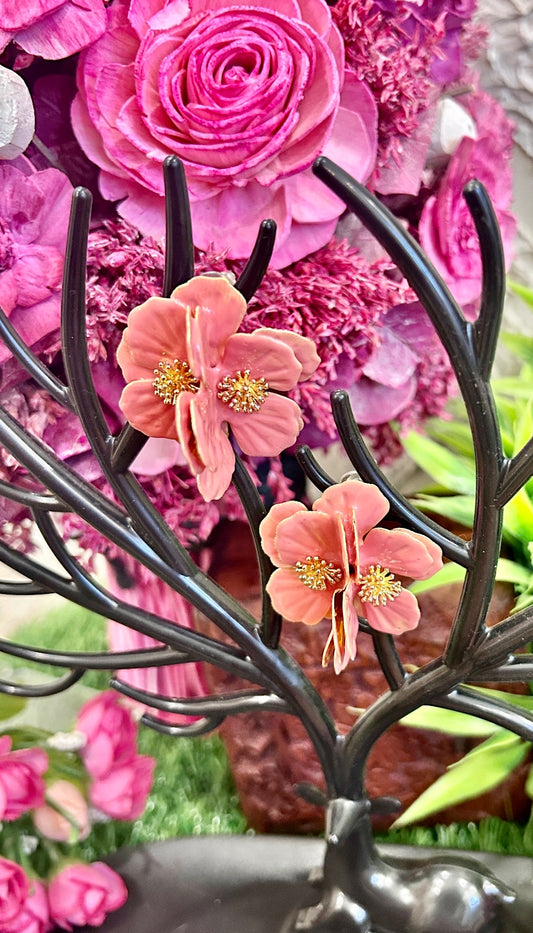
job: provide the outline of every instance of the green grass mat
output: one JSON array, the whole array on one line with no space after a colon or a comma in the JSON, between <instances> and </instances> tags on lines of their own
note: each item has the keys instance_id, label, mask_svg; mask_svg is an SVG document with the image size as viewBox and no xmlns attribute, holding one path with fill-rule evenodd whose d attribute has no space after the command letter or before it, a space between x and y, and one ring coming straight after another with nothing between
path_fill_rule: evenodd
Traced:
<instances>
[{"instance_id":1,"label":"green grass mat","mask_svg":"<svg viewBox=\"0 0 533 933\"><path fill-rule=\"evenodd\" d=\"M91 859L102 857L120 846L193 834L242 833L246 831L246 822L240 810L223 743L217 735L193 739L171 738L141 726L139 737L139 751L156 757L157 763L153 790L142 818L132 823L104 823L95 825L89 837L80 847L80 853ZM533 823L526 827L489 817L478 825L471 823L446 826L405 828L379 837L382 841L428 846L435 846L533 856ZM104 620L76 606L67 604L63 608L21 629L17 634L17 640L37 647L86 651L103 650L106 646ZM107 674L90 672L83 677L83 685L97 689L106 689L108 682ZM60 696L63 706L68 702L68 692ZM8 657L5 664L21 664ZM53 668L40 668L54 673Z\"/></svg>"}]
</instances>

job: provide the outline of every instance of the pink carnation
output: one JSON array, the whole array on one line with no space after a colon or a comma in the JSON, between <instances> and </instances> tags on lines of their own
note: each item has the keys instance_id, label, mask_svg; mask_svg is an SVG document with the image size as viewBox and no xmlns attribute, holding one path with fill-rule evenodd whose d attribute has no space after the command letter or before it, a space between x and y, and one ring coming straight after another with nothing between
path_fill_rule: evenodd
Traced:
<instances>
[{"instance_id":1,"label":"pink carnation","mask_svg":"<svg viewBox=\"0 0 533 933\"><path fill-rule=\"evenodd\" d=\"M97 779L123 764L132 760L136 755L137 726L128 710L122 705L116 694L109 690L99 694L84 705L77 718L76 728L86 736L86 746L80 751L85 766L92 778Z\"/></svg>"},{"instance_id":2,"label":"pink carnation","mask_svg":"<svg viewBox=\"0 0 533 933\"><path fill-rule=\"evenodd\" d=\"M310 166L317 155L324 152L362 182L369 176L375 162L377 113L373 97L365 83L345 73L343 44L324 0L250 0L244 7L241 0L192 0L187 4L157 0L115 0L108 10L108 24L105 35L81 56L78 73L78 94L73 104L72 121L77 137L88 156L101 168L100 187L105 198L121 201L119 212L143 231L159 237L164 231L162 160L169 154L177 154L184 162L192 203L193 231L197 247L227 249L231 257L248 257L261 219L271 216L279 225L275 263L283 266L327 243L345 206L310 174Z\"/></svg>"},{"instance_id":3,"label":"pink carnation","mask_svg":"<svg viewBox=\"0 0 533 933\"><path fill-rule=\"evenodd\" d=\"M102 926L108 913L121 907L127 899L127 889L121 877L108 866L101 862L89 864L77 863L69 866L57 874L50 883L48 891L51 918L61 929L72 930L74 926Z\"/></svg>"},{"instance_id":4,"label":"pink carnation","mask_svg":"<svg viewBox=\"0 0 533 933\"><path fill-rule=\"evenodd\" d=\"M10 164L0 164L0 306L25 342L33 347L57 329L59 325L62 274L72 187L67 177L54 168L28 174ZM11 356L4 344L0 342L0 364Z\"/></svg>"},{"instance_id":5,"label":"pink carnation","mask_svg":"<svg viewBox=\"0 0 533 933\"><path fill-rule=\"evenodd\" d=\"M463 98L461 102L469 111L477 127L478 138L464 137L450 160L437 192L427 200L420 219L419 232L421 245L442 276L460 305L468 314L481 294L481 262L479 244L474 225L462 193L465 185L474 178L484 184L492 201L500 227L507 269L511 262L513 241L516 230L516 222L509 209L512 197L512 174L511 170L512 126L500 105L488 95L477 92Z\"/></svg>"},{"instance_id":6,"label":"pink carnation","mask_svg":"<svg viewBox=\"0 0 533 933\"><path fill-rule=\"evenodd\" d=\"M17 3L12 0L0 0L0 53L12 39L26 52L51 60L64 58L79 51L99 38L105 30L105 9L103 0L25 0Z\"/></svg>"},{"instance_id":7,"label":"pink carnation","mask_svg":"<svg viewBox=\"0 0 533 933\"><path fill-rule=\"evenodd\" d=\"M90 790L90 800L93 806L113 819L126 820L133 820L141 816L145 808L147 798L152 786L155 763L155 759L148 756L137 755L125 764L116 768L92 783Z\"/></svg>"},{"instance_id":8,"label":"pink carnation","mask_svg":"<svg viewBox=\"0 0 533 933\"><path fill-rule=\"evenodd\" d=\"M43 803L45 786L42 776L48 768L48 756L41 748L30 748L11 751L12 739L6 735L0 738L0 820L11 821L37 806Z\"/></svg>"}]
</instances>

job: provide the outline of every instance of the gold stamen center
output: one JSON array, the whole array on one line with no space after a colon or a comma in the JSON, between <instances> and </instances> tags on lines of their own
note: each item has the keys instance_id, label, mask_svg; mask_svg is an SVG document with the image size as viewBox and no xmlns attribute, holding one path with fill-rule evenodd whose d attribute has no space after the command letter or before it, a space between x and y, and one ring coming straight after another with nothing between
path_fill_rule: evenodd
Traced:
<instances>
[{"instance_id":1,"label":"gold stamen center","mask_svg":"<svg viewBox=\"0 0 533 933\"><path fill-rule=\"evenodd\" d=\"M256 380L250 376L250 370L238 370L234 375L227 375L218 383L218 398L236 412L252 413L258 411L266 399L269 388L267 381L262 377Z\"/></svg>"},{"instance_id":2,"label":"gold stamen center","mask_svg":"<svg viewBox=\"0 0 533 933\"><path fill-rule=\"evenodd\" d=\"M360 585L359 596L362 602L368 602L375 606L385 606L387 602L393 600L402 592L402 585L387 568L382 568L380 564L375 565L371 565L368 571L360 580Z\"/></svg>"},{"instance_id":3,"label":"gold stamen center","mask_svg":"<svg viewBox=\"0 0 533 933\"><path fill-rule=\"evenodd\" d=\"M304 561L297 561L295 567L299 580L305 585L313 590L325 590L328 584L334 585L342 579L342 570L338 568L331 562L327 562L317 556L307 556Z\"/></svg>"},{"instance_id":4,"label":"gold stamen center","mask_svg":"<svg viewBox=\"0 0 533 933\"><path fill-rule=\"evenodd\" d=\"M199 389L199 383L187 362L174 359L174 361L166 360L159 362L158 367L154 371L155 378L153 384L154 394L162 399L165 404L175 405L179 395L183 392L190 392L197 393Z\"/></svg>"}]
</instances>

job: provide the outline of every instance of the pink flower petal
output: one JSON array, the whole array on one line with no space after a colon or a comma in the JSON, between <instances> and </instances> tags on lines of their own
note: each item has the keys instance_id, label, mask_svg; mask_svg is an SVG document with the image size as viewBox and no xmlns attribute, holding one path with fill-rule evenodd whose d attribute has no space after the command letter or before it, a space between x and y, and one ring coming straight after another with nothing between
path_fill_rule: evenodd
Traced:
<instances>
[{"instance_id":1,"label":"pink flower petal","mask_svg":"<svg viewBox=\"0 0 533 933\"><path fill-rule=\"evenodd\" d=\"M105 7L102 0L67 0L57 9L47 15L44 22L40 20L16 33L16 43L27 52L48 60L58 60L74 54L97 40L104 32L106 25Z\"/></svg>"},{"instance_id":2,"label":"pink flower petal","mask_svg":"<svg viewBox=\"0 0 533 933\"><path fill-rule=\"evenodd\" d=\"M119 403L120 407L129 423L138 430L151 437L177 438L177 431L175 421L175 406L165 404L154 394L152 381L146 380L139 380L130 383L124 388Z\"/></svg>"},{"instance_id":3,"label":"pink flower petal","mask_svg":"<svg viewBox=\"0 0 533 933\"><path fill-rule=\"evenodd\" d=\"M360 614L367 619L370 626L376 630L394 635L398 635L417 627L420 617L420 611L415 595L403 588L401 593L392 600L388 601L385 606L375 606L370 603L364 603Z\"/></svg>"},{"instance_id":4,"label":"pink flower petal","mask_svg":"<svg viewBox=\"0 0 533 933\"><path fill-rule=\"evenodd\" d=\"M171 297L187 314L187 341L188 353L186 357L199 377L205 378L205 369L214 367L219 363L226 343L239 327L246 311L246 303L244 297L222 276L218 277L205 275L196 277L175 289Z\"/></svg>"},{"instance_id":5,"label":"pink flower petal","mask_svg":"<svg viewBox=\"0 0 533 933\"><path fill-rule=\"evenodd\" d=\"M279 553L276 542L277 533L280 522L298 512L302 511L307 512L305 505L301 502L292 500L286 502L275 504L270 510L267 515L262 521L259 528L261 536L262 547L265 552L276 565L280 566L283 562Z\"/></svg>"},{"instance_id":6,"label":"pink flower petal","mask_svg":"<svg viewBox=\"0 0 533 933\"><path fill-rule=\"evenodd\" d=\"M393 573L417 579L425 579L433 575L442 565L442 554L440 548L424 536L407 530L398 528L391 530L380 528L375 528L370 531L361 545L359 555L361 573L365 573L367 568L371 565L381 564Z\"/></svg>"},{"instance_id":7,"label":"pink flower petal","mask_svg":"<svg viewBox=\"0 0 533 933\"><path fill-rule=\"evenodd\" d=\"M343 569L342 533L336 516L330 516L323 513L315 513L307 511L299 511L280 522L275 542L282 565L294 567L298 561L303 561L308 557L318 557L332 563L336 568ZM341 588L340 582L337 588Z\"/></svg>"},{"instance_id":8,"label":"pink flower petal","mask_svg":"<svg viewBox=\"0 0 533 933\"><path fill-rule=\"evenodd\" d=\"M359 619L355 601L356 597L356 584L350 580L343 593L342 602L342 607L346 644L347 651L350 659L353 660L356 655L356 641L359 628Z\"/></svg>"},{"instance_id":9,"label":"pink flower petal","mask_svg":"<svg viewBox=\"0 0 533 933\"><path fill-rule=\"evenodd\" d=\"M253 456L268 457L277 456L285 449L294 444L303 426L299 406L290 399L269 393L258 411L253 413L235 412L227 406L224 406L227 411L227 420L243 453Z\"/></svg>"},{"instance_id":10,"label":"pink flower petal","mask_svg":"<svg viewBox=\"0 0 533 933\"><path fill-rule=\"evenodd\" d=\"M123 333L121 342L117 351L117 359L127 381L151 378L160 361L169 360L187 361L185 311L181 305L171 299L153 297L131 311L128 320L128 325Z\"/></svg>"},{"instance_id":11,"label":"pink flower petal","mask_svg":"<svg viewBox=\"0 0 533 933\"><path fill-rule=\"evenodd\" d=\"M282 391L288 391L298 383L301 372L301 366L291 348L282 342L274 338L276 331L263 328L261 333L254 332L250 334L239 333L229 337L221 364L224 375L231 375L240 370L249 370L252 379L265 378L270 388Z\"/></svg>"},{"instance_id":12,"label":"pink flower petal","mask_svg":"<svg viewBox=\"0 0 533 933\"><path fill-rule=\"evenodd\" d=\"M352 510L355 512L358 535L362 537L386 515L389 510L389 502L376 486L353 480L330 487L313 504L313 510L331 515L340 514L347 517L351 522Z\"/></svg>"},{"instance_id":13,"label":"pink flower petal","mask_svg":"<svg viewBox=\"0 0 533 933\"><path fill-rule=\"evenodd\" d=\"M294 568L283 568L275 571L268 582L266 589L270 596L274 609L290 622L302 622L309 625L315 625L331 612L332 590L315 591L303 584L299 579Z\"/></svg>"},{"instance_id":14,"label":"pink flower petal","mask_svg":"<svg viewBox=\"0 0 533 933\"><path fill-rule=\"evenodd\" d=\"M263 327L255 330L253 334L270 336L288 345L296 356L302 368L298 381L301 382L306 380L315 372L321 361L313 341L293 331Z\"/></svg>"},{"instance_id":15,"label":"pink flower petal","mask_svg":"<svg viewBox=\"0 0 533 933\"><path fill-rule=\"evenodd\" d=\"M284 238L279 230L277 244L270 263L274 269L281 269L303 258L324 246L330 241L334 233L338 218L326 222L304 223L293 222L289 233Z\"/></svg>"},{"instance_id":16,"label":"pink flower petal","mask_svg":"<svg viewBox=\"0 0 533 933\"><path fill-rule=\"evenodd\" d=\"M232 478L235 462L235 455L230 441L217 417L217 410L216 403L206 391L201 391L191 397L190 404L191 426L197 446L198 456L204 465L204 470L197 476L198 488L205 501L210 501L220 498L228 488Z\"/></svg>"}]
</instances>

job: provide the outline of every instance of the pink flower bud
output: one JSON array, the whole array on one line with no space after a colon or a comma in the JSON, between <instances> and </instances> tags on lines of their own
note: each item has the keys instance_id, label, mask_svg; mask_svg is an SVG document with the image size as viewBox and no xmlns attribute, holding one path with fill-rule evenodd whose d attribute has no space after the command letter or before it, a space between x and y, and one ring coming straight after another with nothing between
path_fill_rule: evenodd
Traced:
<instances>
[{"instance_id":1,"label":"pink flower bud","mask_svg":"<svg viewBox=\"0 0 533 933\"><path fill-rule=\"evenodd\" d=\"M16 920L20 913L23 905L27 898L29 890L28 878L20 866L13 862L0 856L0 929L4 930L8 924Z\"/></svg>"},{"instance_id":2,"label":"pink flower bud","mask_svg":"<svg viewBox=\"0 0 533 933\"><path fill-rule=\"evenodd\" d=\"M145 808L147 797L152 785L155 760L147 756L137 756L132 761L112 771L92 784L90 794L90 801L95 807L113 819L132 820L140 816Z\"/></svg>"},{"instance_id":3,"label":"pink flower bud","mask_svg":"<svg viewBox=\"0 0 533 933\"><path fill-rule=\"evenodd\" d=\"M58 805L59 810L48 804L44 804L36 809L33 814L34 823L38 831L44 836L55 841L66 842L72 839L81 840L86 838L90 830L87 802L76 786L67 780L57 780L47 788L46 798L49 802Z\"/></svg>"},{"instance_id":4,"label":"pink flower bud","mask_svg":"<svg viewBox=\"0 0 533 933\"><path fill-rule=\"evenodd\" d=\"M114 768L134 758L136 754L137 725L128 710L122 705L116 694L111 691L105 691L84 705L78 716L76 728L86 736L87 742L81 754L85 767L93 778L98 779Z\"/></svg>"},{"instance_id":5,"label":"pink flower bud","mask_svg":"<svg viewBox=\"0 0 533 933\"><path fill-rule=\"evenodd\" d=\"M1 926L2 933L48 933L52 928L50 917L47 893L44 885L40 881L32 880L30 893L18 911L16 916L11 922L7 922Z\"/></svg>"}]
</instances>

